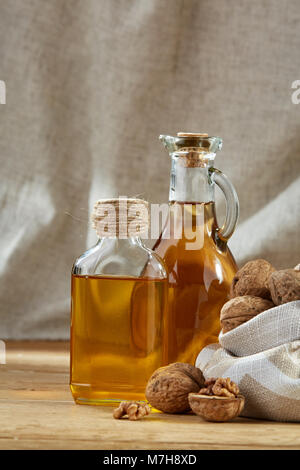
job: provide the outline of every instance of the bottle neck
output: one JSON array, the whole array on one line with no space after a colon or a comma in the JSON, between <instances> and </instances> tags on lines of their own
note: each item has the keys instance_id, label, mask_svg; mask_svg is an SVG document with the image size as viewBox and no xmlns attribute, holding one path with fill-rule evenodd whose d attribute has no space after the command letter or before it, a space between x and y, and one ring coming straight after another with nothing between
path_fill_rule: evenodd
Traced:
<instances>
[{"instance_id":1,"label":"bottle neck","mask_svg":"<svg viewBox=\"0 0 300 470\"><path fill-rule=\"evenodd\" d=\"M124 238L114 237L104 237L99 239L97 245L100 245L102 250L106 250L107 248L111 253L111 251L115 252L120 251L124 251L124 252L132 247L138 246L142 247L144 246L142 241L141 238L136 236L137 237L128 237Z\"/></svg>"},{"instance_id":2,"label":"bottle neck","mask_svg":"<svg viewBox=\"0 0 300 470\"><path fill-rule=\"evenodd\" d=\"M172 155L172 164L170 180L169 202L192 202L201 203L214 201L214 184L210 176L209 170L212 165L212 161L201 164L201 166L187 166L185 162L182 161L180 156Z\"/></svg>"},{"instance_id":3,"label":"bottle neck","mask_svg":"<svg viewBox=\"0 0 300 470\"><path fill-rule=\"evenodd\" d=\"M121 238L104 237L98 240L96 247L96 251L95 264L93 269L95 273L105 275L128 276L140 276L146 262L145 251L140 238L136 237Z\"/></svg>"}]
</instances>

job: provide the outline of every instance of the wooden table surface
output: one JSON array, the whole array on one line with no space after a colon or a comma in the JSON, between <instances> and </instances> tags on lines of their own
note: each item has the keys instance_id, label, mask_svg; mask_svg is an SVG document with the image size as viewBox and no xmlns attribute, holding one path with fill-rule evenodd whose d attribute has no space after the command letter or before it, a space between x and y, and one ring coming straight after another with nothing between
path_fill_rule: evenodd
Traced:
<instances>
[{"instance_id":1,"label":"wooden table surface","mask_svg":"<svg viewBox=\"0 0 300 470\"><path fill-rule=\"evenodd\" d=\"M193 415L167 415L160 413L153 413L148 417L140 421L116 420L112 419L112 407L75 405L69 390L69 360L68 343L60 342L8 342L6 346L7 353L6 364L0 366L0 449L171 449L300 449L300 425L295 423L279 423L244 419L240 418L230 423L208 423Z\"/></svg>"}]
</instances>

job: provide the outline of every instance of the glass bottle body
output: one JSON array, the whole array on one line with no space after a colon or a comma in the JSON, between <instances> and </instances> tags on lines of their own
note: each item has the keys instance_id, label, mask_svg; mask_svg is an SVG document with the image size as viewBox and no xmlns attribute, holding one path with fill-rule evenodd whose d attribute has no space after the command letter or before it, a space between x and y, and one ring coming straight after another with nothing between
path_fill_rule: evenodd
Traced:
<instances>
[{"instance_id":1,"label":"glass bottle body","mask_svg":"<svg viewBox=\"0 0 300 470\"><path fill-rule=\"evenodd\" d=\"M219 318L221 307L229 298L230 285L237 268L233 257L228 247L222 244L218 246L216 241L217 231L214 202L202 203L174 202L170 202L169 221L171 228L170 239L164 239L163 233L153 248L165 261L169 274L169 303L166 324L165 362L169 363L174 362L187 362L194 364L197 355L202 348L208 344L217 342L220 329L220 322ZM195 249L187 249L191 241L191 236L187 235L187 228L182 234L181 238L175 239L172 227L176 224L179 212L184 216L188 211L191 216L191 221L190 231L197 232L200 239L200 246Z\"/></svg>"},{"instance_id":2,"label":"glass bottle body","mask_svg":"<svg viewBox=\"0 0 300 470\"><path fill-rule=\"evenodd\" d=\"M165 268L158 256L146 248L138 238L121 240L117 239L103 239L94 247L76 261L73 268L72 277L71 340L71 390L76 403L103 404L123 400L144 400L144 392L147 381L154 370L163 364L164 322L168 289Z\"/></svg>"}]
</instances>

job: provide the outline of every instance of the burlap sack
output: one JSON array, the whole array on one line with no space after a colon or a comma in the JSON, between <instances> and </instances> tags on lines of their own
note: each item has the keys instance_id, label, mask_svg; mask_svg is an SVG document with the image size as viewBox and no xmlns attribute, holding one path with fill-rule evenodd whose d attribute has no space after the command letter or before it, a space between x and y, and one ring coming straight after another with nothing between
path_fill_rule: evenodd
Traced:
<instances>
[{"instance_id":1,"label":"burlap sack","mask_svg":"<svg viewBox=\"0 0 300 470\"><path fill-rule=\"evenodd\" d=\"M241 416L281 421L300 421L300 301L295 301L268 310L224 335L220 333L219 340L220 344L213 344L206 347L200 352L196 360L196 365L203 371L205 378L216 377L229 377L239 385L241 393L246 397L246 404Z\"/></svg>"}]
</instances>

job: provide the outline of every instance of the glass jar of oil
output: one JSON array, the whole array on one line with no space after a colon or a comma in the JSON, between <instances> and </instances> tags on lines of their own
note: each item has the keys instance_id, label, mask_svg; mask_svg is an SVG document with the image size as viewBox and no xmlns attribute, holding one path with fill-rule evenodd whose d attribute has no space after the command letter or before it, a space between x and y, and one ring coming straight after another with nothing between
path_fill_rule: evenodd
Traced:
<instances>
[{"instance_id":1,"label":"glass jar of oil","mask_svg":"<svg viewBox=\"0 0 300 470\"><path fill-rule=\"evenodd\" d=\"M172 161L168 219L162 232L153 249L165 260L169 278L169 305L166 324L167 337L165 342L166 362L188 362L193 364L200 350L208 344L217 342L220 329L220 311L223 305L229 298L230 286L237 268L235 261L227 243L235 229L239 212L238 198L235 189L227 177L219 170L213 167L216 153L222 146L222 140L218 137L210 137L206 134L181 132L174 136L161 135L160 139L170 154ZM218 226L215 208L215 188L217 184L223 192L227 203L227 210L223 227Z\"/></svg>"},{"instance_id":2,"label":"glass jar of oil","mask_svg":"<svg viewBox=\"0 0 300 470\"><path fill-rule=\"evenodd\" d=\"M77 259L72 269L71 342L70 386L75 402L81 404L107 404L124 400L143 400L146 383L154 370L163 365L164 321L166 315L168 288L167 274L164 263L159 256L144 245L139 235L147 229L148 219L148 204L143 199L123 199L100 200L94 205L93 220L99 239L97 244Z\"/></svg>"}]
</instances>

